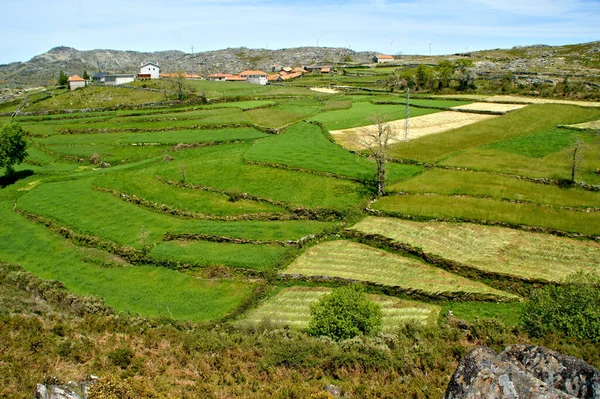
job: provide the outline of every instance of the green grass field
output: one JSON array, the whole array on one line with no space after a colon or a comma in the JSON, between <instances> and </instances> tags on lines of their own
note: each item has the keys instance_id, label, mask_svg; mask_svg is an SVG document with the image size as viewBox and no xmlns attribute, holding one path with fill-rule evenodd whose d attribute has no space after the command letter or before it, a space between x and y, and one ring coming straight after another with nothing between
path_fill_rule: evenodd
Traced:
<instances>
[{"instance_id":1,"label":"green grass field","mask_svg":"<svg viewBox=\"0 0 600 399\"><path fill-rule=\"evenodd\" d=\"M560 188L556 186L545 185L505 176L482 172L462 171L433 168L411 179L388 185L387 190L391 192L424 193L433 193L443 195L467 195L519 201L523 201L556 206L571 207L600 207L600 193L576 188Z\"/></svg>"},{"instance_id":2,"label":"green grass field","mask_svg":"<svg viewBox=\"0 0 600 399\"><path fill-rule=\"evenodd\" d=\"M415 289L434 295L440 293L456 293L460 292L482 294L489 294L510 299L512 295L496 290L481 283L473 281L428 265L416 259L393 254L364 245L348 241L331 241L310 248L281 273L288 274L297 274L307 276L325 276L377 283L390 286L398 286L409 290Z\"/></svg>"},{"instance_id":3,"label":"green grass field","mask_svg":"<svg viewBox=\"0 0 600 399\"><path fill-rule=\"evenodd\" d=\"M533 134L539 134L554 130L557 124L584 122L588 120L597 119L600 114L600 110L573 106L550 104L530 105L517 111L511 112L500 117L487 120L447 132L423 137L409 142L391 146L390 155L397 158L413 159L430 163L447 159L456 156L465 156L466 160L470 159L469 150L479 147Z\"/></svg>"},{"instance_id":4,"label":"green grass field","mask_svg":"<svg viewBox=\"0 0 600 399\"><path fill-rule=\"evenodd\" d=\"M236 324L247 327L254 326L275 326L279 327L288 326L298 329L306 329L310 320L310 306L318 301L322 296L331 292L331 288L317 287L292 287L283 289L274 296L265 301L257 308L249 312L243 319L239 320ZM370 299L381 306L383 317L382 329L389 332L407 323L430 324L435 323L440 311L439 306L412 301L402 300L397 298L380 295L368 295Z\"/></svg>"},{"instance_id":5,"label":"green grass field","mask_svg":"<svg viewBox=\"0 0 600 399\"><path fill-rule=\"evenodd\" d=\"M477 225L466 223L418 222L389 218L368 217L351 228L369 234L378 234L419 248L426 253L432 254L489 272L500 274L511 275L528 279L542 279L550 281L559 281L571 274L581 270L600 272L600 244L590 241L584 241L552 236L547 234L533 233L499 227Z\"/></svg>"},{"instance_id":6,"label":"green grass field","mask_svg":"<svg viewBox=\"0 0 600 399\"><path fill-rule=\"evenodd\" d=\"M162 316L199 322L221 318L235 310L251 292L253 284L247 281L225 280L204 280L187 276L178 272L151 266L132 266L122 263L118 266L107 266L86 260L99 257L98 253L77 247L50 232L46 227L32 223L12 211L13 203L3 200L0 204L0 214L3 221L0 231L0 260L21 265L27 270L44 279L58 280L64 283L68 289L78 294L102 297L111 306L117 311L138 313L150 317ZM111 260L110 256L100 253L101 257Z\"/></svg>"},{"instance_id":7,"label":"green grass field","mask_svg":"<svg viewBox=\"0 0 600 399\"><path fill-rule=\"evenodd\" d=\"M376 166L374 161L348 152L325 138L320 127L307 123L299 123L291 127L283 134L258 141L245 153L244 158L251 161L275 164L330 173L362 180L375 180ZM409 165L389 164L386 178L390 182L406 179L418 173L423 168Z\"/></svg>"}]
</instances>

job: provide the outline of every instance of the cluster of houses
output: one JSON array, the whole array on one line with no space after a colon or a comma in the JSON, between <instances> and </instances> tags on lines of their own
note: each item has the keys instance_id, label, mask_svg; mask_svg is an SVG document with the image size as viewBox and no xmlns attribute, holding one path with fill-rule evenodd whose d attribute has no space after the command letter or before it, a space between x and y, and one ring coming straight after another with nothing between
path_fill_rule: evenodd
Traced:
<instances>
[{"instance_id":1,"label":"cluster of houses","mask_svg":"<svg viewBox=\"0 0 600 399\"><path fill-rule=\"evenodd\" d=\"M207 79L213 81L244 81L261 85L265 85L271 82L282 82L299 77L306 73L317 72L327 74L332 72L331 66L314 65L298 67L293 68L274 64L270 73L258 70L246 70L236 75L232 74L218 73L209 75ZM147 62L140 65L139 73L135 74L114 74L106 72L98 72L90 78L95 82L102 83L106 85L119 85L132 82L136 79L143 80L179 77L183 75L179 74L161 74L159 64L152 62ZM71 91L87 85L87 81L77 75L73 75L68 80L68 86ZM390 55L377 54L373 57L373 61L377 63L385 63L394 61L394 57ZM187 73L182 76L187 79L200 79L200 75Z\"/></svg>"},{"instance_id":2,"label":"cluster of houses","mask_svg":"<svg viewBox=\"0 0 600 399\"><path fill-rule=\"evenodd\" d=\"M321 73L331 73L331 66L320 66L286 67L279 65L274 65L270 73L258 70L245 70L236 75L235 74L217 73L209 75L207 79L211 81L243 81L263 85L273 82L280 82L285 81L299 77L306 73L318 71Z\"/></svg>"}]
</instances>

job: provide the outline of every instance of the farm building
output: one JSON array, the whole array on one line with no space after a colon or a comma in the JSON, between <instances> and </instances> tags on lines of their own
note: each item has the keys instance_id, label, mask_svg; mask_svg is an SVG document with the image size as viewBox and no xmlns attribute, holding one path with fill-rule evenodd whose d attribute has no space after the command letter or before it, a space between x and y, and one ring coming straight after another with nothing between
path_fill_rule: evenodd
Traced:
<instances>
[{"instance_id":1,"label":"farm building","mask_svg":"<svg viewBox=\"0 0 600 399\"><path fill-rule=\"evenodd\" d=\"M378 54L373 57L373 61L377 63L385 63L392 62L395 60L393 56L392 55L388 55Z\"/></svg>"},{"instance_id":2,"label":"farm building","mask_svg":"<svg viewBox=\"0 0 600 399\"><path fill-rule=\"evenodd\" d=\"M119 85L128 83L133 82L135 78L135 74L112 74L110 75L105 75L105 84L108 85Z\"/></svg>"},{"instance_id":3,"label":"farm building","mask_svg":"<svg viewBox=\"0 0 600 399\"><path fill-rule=\"evenodd\" d=\"M324 67L322 68L321 68L320 72L323 73L330 73L331 71L331 67Z\"/></svg>"},{"instance_id":4,"label":"farm building","mask_svg":"<svg viewBox=\"0 0 600 399\"><path fill-rule=\"evenodd\" d=\"M105 76L109 74L108 72L98 72L92 76L92 80L96 82L105 82Z\"/></svg>"},{"instance_id":5,"label":"farm building","mask_svg":"<svg viewBox=\"0 0 600 399\"><path fill-rule=\"evenodd\" d=\"M160 78L160 67L158 64L150 62L146 62L148 63L142 63L140 67L140 70L138 74L138 78L141 79L156 79Z\"/></svg>"},{"instance_id":6,"label":"farm building","mask_svg":"<svg viewBox=\"0 0 600 399\"><path fill-rule=\"evenodd\" d=\"M274 82L283 81L283 79L281 75L279 74L269 74L267 78L268 82Z\"/></svg>"},{"instance_id":7,"label":"farm building","mask_svg":"<svg viewBox=\"0 0 600 399\"><path fill-rule=\"evenodd\" d=\"M239 75L240 77L245 79L247 82L256 84L265 85L267 84L267 73L263 72L264 71L252 70L248 70L241 72Z\"/></svg>"},{"instance_id":8,"label":"farm building","mask_svg":"<svg viewBox=\"0 0 600 399\"><path fill-rule=\"evenodd\" d=\"M72 75L68 80L68 86L70 91L74 90L78 88L81 88L86 86L86 82L84 79L77 75Z\"/></svg>"}]
</instances>

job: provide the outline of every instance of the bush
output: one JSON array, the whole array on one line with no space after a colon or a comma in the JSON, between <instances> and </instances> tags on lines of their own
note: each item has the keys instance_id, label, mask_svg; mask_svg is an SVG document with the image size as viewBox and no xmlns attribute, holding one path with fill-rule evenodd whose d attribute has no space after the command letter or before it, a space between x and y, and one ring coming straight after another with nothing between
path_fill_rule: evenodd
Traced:
<instances>
[{"instance_id":1,"label":"bush","mask_svg":"<svg viewBox=\"0 0 600 399\"><path fill-rule=\"evenodd\" d=\"M16 123L11 123L11 124L3 126L0 132L0 167L5 167L7 176L12 176L14 171L13 164L20 164L25 158L28 155L26 150L27 144L24 131L20 124Z\"/></svg>"},{"instance_id":2,"label":"bush","mask_svg":"<svg viewBox=\"0 0 600 399\"><path fill-rule=\"evenodd\" d=\"M523 327L532 337L542 337L554 333L562 334L579 339L590 339L594 341L600 341L600 275L589 273L579 272L569 277L562 285L549 285L534 292L531 298L524 306L521 321Z\"/></svg>"},{"instance_id":3,"label":"bush","mask_svg":"<svg viewBox=\"0 0 600 399\"><path fill-rule=\"evenodd\" d=\"M323 296L321 300L311 307L311 320L309 324L309 334L316 336L328 336L335 340L349 339L359 335L372 336L380 330L382 321L382 314L380 306L368 299L360 285L353 285L336 289L330 294Z\"/></svg>"},{"instance_id":4,"label":"bush","mask_svg":"<svg viewBox=\"0 0 600 399\"><path fill-rule=\"evenodd\" d=\"M128 348L121 348L107 354L107 356L112 363L116 366L123 368L125 368L129 366L134 356L133 352Z\"/></svg>"}]
</instances>

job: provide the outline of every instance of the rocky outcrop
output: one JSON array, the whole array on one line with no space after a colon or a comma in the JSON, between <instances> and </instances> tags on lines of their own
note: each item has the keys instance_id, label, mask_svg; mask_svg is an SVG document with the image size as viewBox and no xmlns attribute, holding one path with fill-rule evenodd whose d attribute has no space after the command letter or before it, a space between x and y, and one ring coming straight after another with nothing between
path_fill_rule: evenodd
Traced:
<instances>
[{"instance_id":1,"label":"rocky outcrop","mask_svg":"<svg viewBox=\"0 0 600 399\"><path fill-rule=\"evenodd\" d=\"M88 399L88 391L90 387L99 378L95 376L88 376L85 380L78 382L71 381L65 384L55 377L51 378L43 384L37 384L34 394L34 399Z\"/></svg>"},{"instance_id":2,"label":"rocky outcrop","mask_svg":"<svg viewBox=\"0 0 600 399\"><path fill-rule=\"evenodd\" d=\"M568 356L540 347L524 345L513 345L499 355L490 348L480 347L473 350L461 361L449 384L444 399L477 399L481 398L510 399L550 399L569 398L596 399L600 398L600 371L576 358Z\"/></svg>"}]
</instances>

